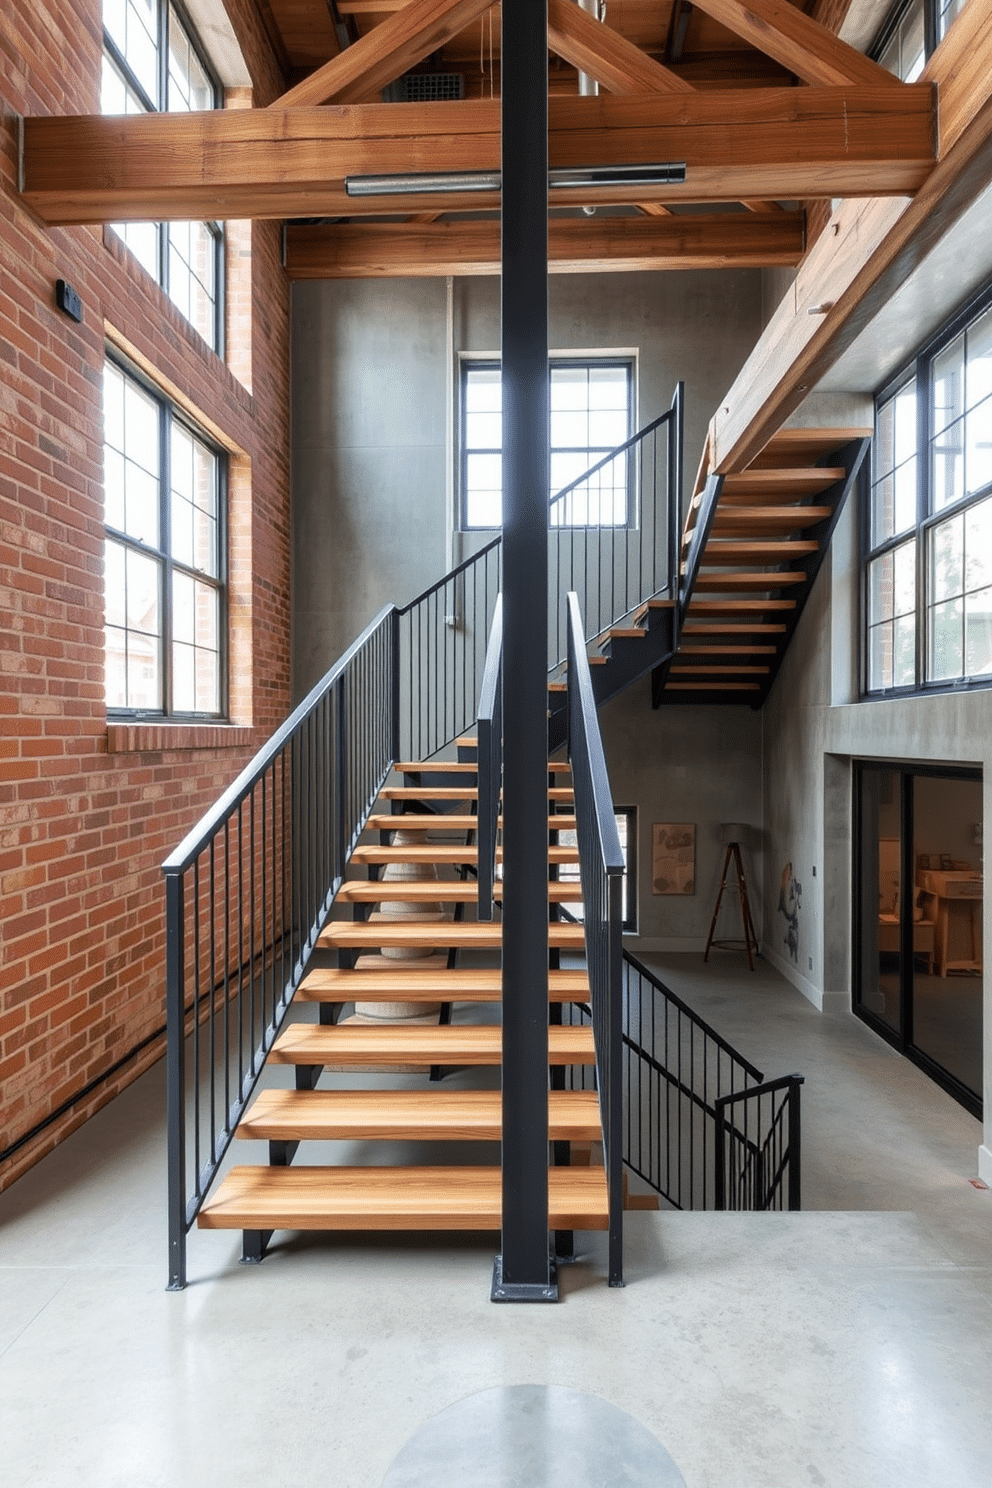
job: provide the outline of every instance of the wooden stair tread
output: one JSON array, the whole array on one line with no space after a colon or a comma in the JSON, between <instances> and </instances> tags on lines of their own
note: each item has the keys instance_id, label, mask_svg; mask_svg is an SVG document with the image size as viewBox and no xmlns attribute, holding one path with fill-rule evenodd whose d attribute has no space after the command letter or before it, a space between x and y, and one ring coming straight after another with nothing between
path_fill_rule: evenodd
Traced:
<instances>
[{"instance_id":1,"label":"wooden stair tread","mask_svg":"<svg viewBox=\"0 0 992 1488\"><path fill-rule=\"evenodd\" d=\"M238 1126L236 1136L246 1140L283 1141L308 1140L500 1140L502 1129L502 1095L500 1090L475 1089L459 1090L433 1088L401 1090L261 1090ZM602 1136L598 1094L594 1091L548 1091L549 1140L599 1141Z\"/></svg>"},{"instance_id":2,"label":"wooden stair tread","mask_svg":"<svg viewBox=\"0 0 992 1488\"><path fill-rule=\"evenodd\" d=\"M476 800L479 796L476 787L413 787L385 787L380 793L380 797L385 800L414 801ZM549 800L569 802L574 800L574 793L571 787L549 787L547 792Z\"/></svg>"},{"instance_id":3,"label":"wooden stair tread","mask_svg":"<svg viewBox=\"0 0 992 1488\"><path fill-rule=\"evenodd\" d=\"M353 863L379 865L392 862L397 863L473 864L477 862L478 850L476 846L445 843L427 844L409 844L397 846L360 845L354 849L351 859ZM548 847L548 860L553 863L575 863L579 861L577 848L552 845ZM502 848L498 846L496 855L498 861L502 861Z\"/></svg>"},{"instance_id":4,"label":"wooden stair tread","mask_svg":"<svg viewBox=\"0 0 992 1488\"><path fill-rule=\"evenodd\" d=\"M680 633L683 639L699 636L728 635L732 636L784 634L788 628L783 623L755 622L744 624L732 621L723 622L713 621L704 622L687 620Z\"/></svg>"},{"instance_id":5,"label":"wooden stair tread","mask_svg":"<svg viewBox=\"0 0 992 1488\"><path fill-rule=\"evenodd\" d=\"M435 1003L439 1001L500 1002L502 994L502 974L500 968L425 968L421 962L420 969L377 967L373 969L320 968L308 973L295 995L298 1000L349 1003L358 1000L363 1002L392 1001ZM588 1001L590 996L588 973L583 969L550 970L548 974L549 1002Z\"/></svg>"},{"instance_id":6,"label":"wooden stair tread","mask_svg":"<svg viewBox=\"0 0 992 1488\"><path fill-rule=\"evenodd\" d=\"M715 563L777 563L784 562L819 551L820 543L811 539L793 539L771 540L759 539L750 541L719 537L709 540L704 549L702 559L703 566Z\"/></svg>"},{"instance_id":7,"label":"wooden stair tread","mask_svg":"<svg viewBox=\"0 0 992 1488\"><path fill-rule=\"evenodd\" d=\"M808 576L803 572L788 571L766 572L712 572L702 571L696 577L695 588L717 591L754 590L770 590L808 583Z\"/></svg>"},{"instance_id":8,"label":"wooden stair tread","mask_svg":"<svg viewBox=\"0 0 992 1488\"><path fill-rule=\"evenodd\" d=\"M478 898L478 887L475 881L426 880L420 881L366 880L348 880L339 891L338 902L355 903L406 902L411 904L424 903L475 903ZM549 903L570 903L581 899L581 886L578 881L557 881L548 882ZM500 901L503 891L502 880L497 880L494 886L494 897Z\"/></svg>"},{"instance_id":9,"label":"wooden stair tread","mask_svg":"<svg viewBox=\"0 0 992 1488\"><path fill-rule=\"evenodd\" d=\"M497 1066L501 1063L502 1028L497 1024L402 1025L378 1025L290 1023L278 1036L268 1058L272 1063L335 1066L417 1065L426 1068L433 1066ZM595 1058L591 1025L574 1026L554 1025L549 1028L549 1063L555 1065L591 1065Z\"/></svg>"},{"instance_id":10,"label":"wooden stair tread","mask_svg":"<svg viewBox=\"0 0 992 1488\"><path fill-rule=\"evenodd\" d=\"M741 645L733 644L723 645L707 644L701 645L680 646L676 660L683 660L698 656L742 656L773 655L777 653L777 647L773 645Z\"/></svg>"},{"instance_id":11,"label":"wooden stair tread","mask_svg":"<svg viewBox=\"0 0 992 1488\"><path fill-rule=\"evenodd\" d=\"M371 816L366 824L366 830L411 830L433 832L457 832L477 830L479 823L478 816L456 814L378 813ZM548 830L575 830L577 817L568 813L552 814L548 818ZM497 821L502 825L502 815Z\"/></svg>"},{"instance_id":12,"label":"wooden stair tread","mask_svg":"<svg viewBox=\"0 0 992 1488\"><path fill-rule=\"evenodd\" d=\"M325 950L346 947L374 949L382 947L409 948L440 946L468 949L498 949L502 942L502 922L404 921L394 916L382 916L370 921L333 921L322 930L317 941L318 948ZM554 922L548 925L548 946L584 952L584 927L580 924Z\"/></svg>"},{"instance_id":13,"label":"wooden stair tread","mask_svg":"<svg viewBox=\"0 0 992 1488\"><path fill-rule=\"evenodd\" d=\"M399 773L439 773L478 774L478 766L476 762L464 762L430 760L421 762L404 761L394 764L393 769ZM571 769L570 763L566 761L548 761L547 766L548 771L554 773L569 773Z\"/></svg>"},{"instance_id":14,"label":"wooden stair tread","mask_svg":"<svg viewBox=\"0 0 992 1488\"><path fill-rule=\"evenodd\" d=\"M843 466L838 467L781 465L753 468L725 475L720 499L730 494L760 491L778 491L787 490L814 493L826 489L844 479L847 473Z\"/></svg>"},{"instance_id":15,"label":"wooden stair tread","mask_svg":"<svg viewBox=\"0 0 992 1488\"><path fill-rule=\"evenodd\" d=\"M234 1167L205 1202L197 1221L201 1228L325 1230L492 1230L500 1228L502 1176L499 1167L244 1167ZM549 1168L549 1229L605 1229L609 1224L605 1169L597 1167Z\"/></svg>"},{"instance_id":16,"label":"wooden stair tread","mask_svg":"<svg viewBox=\"0 0 992 1488\"><path fill-rule=\"evenodd\" d=\"M718 505L710 531L721 534L728 528L739 528L743 531L750 531L756 528L767 528L777 530L800 530L816 525L832 517L833 507L825 505L801 505L749 506L729 505Z\"/></svg>"},{"instance_id":17,"label":"wooden stair tread","mask_svg":"<svg viewBox=\"0 0 992 1488\"><path fill-rule=\"evenodd\" d=\"M812 463L818 458L823 458L853 440L871 437L874 431L869 426L831 428L819 427L789 427L778 430L755 458L750 462L749 469L761 468L765 462L777 465L806 456L806 463Z\"/></svg>"},{"instance_id":18,"label":"wooden stair tread","mask_svg":"<svg viewBox=\"0 0 992 1488\"><path fill-rule=\"evenodd\" d=\"M743 614L790 610L797 608L797 600L788 598L774 599L757 599L739 598L719 600L704 600L692 598L686 620L692 621L705 618L738 618Z\"/></svg>"},{"instance_id":19,"label":"wooden stair tread","mask_svg":"<svg viewBox=\"0 0 992 1488\"><path fill-rule=\"evenodd\" d=\"M730 681L720 682L698 681L666 681L665 690L704 691L761 691L761 684L754 682L734 682Z\"/></svg>"},{"instance_id":20,"label":"wooden stair tread","mask_svg":"<svg viewBox=\"0 0 992 1488\"><path fill-rule=\"evenodd\" d=\"M671 674L695 674L701 676L764 674L769 674L770 668L766 665L745 665L730 663L725 665L713 664L684 664L677 661L671 666Z\"/></svg>"},{"instance_id":21,"label":"wooden stair tread","mask_svg":"<svg viewBox=\"0 0 992 1488\"><path fill-rule=\"evenodd\" d=\"M433 759L419 762L409 761L396 762L393 767L396 772L401 774L418 773L440 773L469 774L474 775L478 773L478 764L473 762L445 761Z\"/></svg>"}]
</instances>

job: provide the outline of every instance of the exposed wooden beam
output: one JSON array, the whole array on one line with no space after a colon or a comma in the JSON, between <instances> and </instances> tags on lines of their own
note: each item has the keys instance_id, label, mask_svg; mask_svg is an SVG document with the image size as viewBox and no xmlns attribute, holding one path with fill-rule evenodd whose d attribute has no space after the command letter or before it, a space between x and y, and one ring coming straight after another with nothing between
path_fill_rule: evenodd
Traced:
<instances>
[{"instance_id":1,"label":"exposed wooden beam","mask_svg":"<svg viewBox=\"0 0 992 1488\"><path fill-rule=\"evenodd\" d=\"M694 0L700 9L794 73L805 82L818 85L902 86L897 78L785 0Z\"/></svg>"},{"instance_id":2,"label":"exposed wooden beam","mask_svg":"<svg viewBox=\"0 0 992 1488\"><path fill-rule=\"evenodd\" d=\"M492 0L409 0L408 4L280 97L269 107L274 110L358 101L378 91L448 41L490 8Z\"/></svg>"},{"instance_id":3,"label":"exposed wooden beam","mask_svg":"<svg viewBox=\"0 0 992 1488\"><path fill-rule=\"evenodd\" d=\"M113 116L35 117L23 121L23 200L51 225L150 219L383 215L383 201L352 199L345 194L344 179L355 175L499 170L498 101L461 102ZM919 189L934 166L934 99L929 86L905 84L898 89L792 89L551 99L549 147L552 166L575 167L686 161L687 181L649 187L579 187L555 192L555 204L721 201L812 196L905 194ZM494 194L390 197L389 212L480 210L499 205Z\"/></svg>"},{"instance_id":4,"label":"exposed wooden beam","mask_svg":"<svg viewBox=\"0 0 992 1488\"><path fill-rule=\"evenodd\" d=\"M736 214L637 218L552 219L549 225L549 267L554 273L640 271L703 268L787 266L797 264L803 252L803 213L795 212L760 216ZM346 223L323 226L288 226L286 269L291 279L498 275L500 264L499 222L494 220L390 223Z\"/></svg>"},{"instance_id":5,"label":"exposed wooden beam","mask_svg":"<svg viewBox=\"0 0 992 1488\"><path fill-rule=\"evenodd\" d=\"M548 0L548 38L550 50L615 94L670 92L693 92L692 86L658 63L616 31L580 9L574 0Z\"/></svg>"},{"instance_id":6,"label":"exposed wooden beam","mask_svg":"<svg viewBox=\"0 0 992 1488\"><path fill-rule=\"evenodd\" d=\"M885 200L843 202L807 256L788 296L783 300L710 424L714 469L723 473L742 470L755 458L791 414L988 185L992 169L992 10L978 4L966 6L928 64L922 78L938 85L941 158L925 184L911 202ZM824 306L823 314L810 315L814 306Z\"/></svg>"}]
</instances>

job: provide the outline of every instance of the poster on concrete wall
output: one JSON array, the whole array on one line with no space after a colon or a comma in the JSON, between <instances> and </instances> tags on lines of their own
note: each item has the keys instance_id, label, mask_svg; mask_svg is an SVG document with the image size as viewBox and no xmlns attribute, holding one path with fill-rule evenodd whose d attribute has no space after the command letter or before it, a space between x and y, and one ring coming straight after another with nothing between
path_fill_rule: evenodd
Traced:
<instances>
[{"instance_id":1,"label":"poster on concrete wall","mask_svg":"<svg viewBox=\"0 0 992 1488\"><path fill-rule=\"evenodd\" d=\"M652 882L654 895L693 895L695 891L695 849L696 827L694 823L654 823L652 830Z\"/></svg>"}]
</instances>

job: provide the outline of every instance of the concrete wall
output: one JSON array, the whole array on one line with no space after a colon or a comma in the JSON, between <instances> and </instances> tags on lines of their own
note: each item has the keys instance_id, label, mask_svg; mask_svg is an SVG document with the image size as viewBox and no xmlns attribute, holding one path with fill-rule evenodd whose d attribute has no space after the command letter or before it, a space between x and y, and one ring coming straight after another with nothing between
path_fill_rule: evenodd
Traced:
<instances>
[{"instance_id":1,"label":"concrete wall","mask_svg":"<svg viewBox=\"0 0 992 1488\"><path fill-rule=\"evenodd\" d=\"M446 484L450 479L453 433L449 406L454 359L459 351L499 353L499 283L492 278L454 281L449 331L446 286L444 280L372 280L296 284L293 294L294 689L299 697L334 661L384 602L411 599L479 544L476 535L451 535ZM666 409L677 379L685 379L687 396L685 467L689 484L694 476L709 419L754 344L761 327L761 275L757 272L704 272L675 274L563 275L551 279L549 340L553 350L628 350L638 354L639 425Z\"/></svg>"},{"instance_id":2,"label":"concrete wall","mask_svg":"<svg viewBox=\"0 0 992 1488\"><path fill-rule=\"evenodd\" d=\"M761 764L762 714L743 707L651 707L649 677L601 709L600 716L614 801L618 807L638 807L637 877L638 883L638 936L630 941L633 950L700 951L704 948L717 896L726 849L720 835L721 822L742 822L750 828L742 848L754 922L761 924L762 842ZM655 895L652 882L652 824L693 822L696 829L695 893L683 896ZM717 937L742 941L743 933L736 879L732 877L717 926Z\"/></svg>"},{"instance_id":3,"label":"concrete wall","mask_svg":"<svg viewBox=\"0 0 992 1488\"><path fill-rule=\"evenodd\" d=\"M934 696L858 702L856 673L852 675L852 636L858 632L856 513L853 504L845 514L764 711L763 816L765 829L763 953L816 1005L838 1010L851 1006L851 963L852 763L856 760L966 764L984 769L983 831L986 836L992 823L992 690ZM985 1131L979 1166L985 1181L992 1182L992 978L985 976ZM985 894L983 941L990 945L992 914ZM795 948L788 946L789 915L796 915Z\"/></svg>"}]
</instances>

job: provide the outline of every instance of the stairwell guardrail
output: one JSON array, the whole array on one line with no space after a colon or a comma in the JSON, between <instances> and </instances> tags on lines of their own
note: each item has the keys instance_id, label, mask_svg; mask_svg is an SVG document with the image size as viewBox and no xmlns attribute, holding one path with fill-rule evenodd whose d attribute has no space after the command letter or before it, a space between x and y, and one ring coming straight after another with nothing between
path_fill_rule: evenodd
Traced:
<instances>
[{"instance_id":1,"label":"stairwell guardrail","mask_svg":"<svg viewBox=\"0 0 992 1488\"><path fill-rule=\"evenodd\" d=\"M578 593L590 638L633 615L642 604L661 594L676 599L681 522L684 393L680 381L667 410L550 499L548 539L549 590L548 670L565 660L567 623L564 596L571 589ZM473 723L489 633L502 580L502 538L496 537L397 612L402 755L418 759L433 755Z\"/></svg>"},{"instance_id":2,"label":"stairwell guardrail","mask_svg":"<svg viewBox=\"0 0 992 1488\"><path fill-rule=\"evenodd\" d=\"M624 946L622 989L623 1105L623 1162L677 1210L800 1208L801 1153L799 1075L765 1083L763 1074ZM589 1005L575 1004L563 1009L564 1022L588 1023L593 1015ZM584 1089L593 1077L579 1066L570 1071L570 1086ZM735 1116L732 1107L754 1100ZM558 911L567 919L575 918L562 908Z\"/></svg>"},{"instance_id":3,"label":"stairwell guardrail","mask_svg":"<svg viewBox=\"0 0 992 1488\"><path fill-rule=\"evenodd\" d=\"M549 670L565 660L567 620L565 595L577 592L587 636L595 637L636 612L639 606L661 593L676 598L681 522L684 383L677 383L670 408L552 497L549 509Z\"/></svg>"},{"instance_id":4,"label":"stairwell guardrail","mask_svg":"<svg viewBox=\"0 0 992 1488\"><path fill-rule=\"evenodd\" d=\"M185 1286L187 1235L228 1148L344 876L345 866L397 754L398 694L395 606L383 609L324 679L316 686L165 863L167 954L167 1094L170 1290Z\"/></svg>"},{"instance_id":5,"label":"stairwell guardrail","mask_svg":"<svg viewBox=\"0 0 992 1488\"><path fill-rule=\"evenodd\" d=\"M716 1209L753 1210L799 1210L801 1206L801 1121L800 1088L804 1082L802 1076L792 1075L717 1099L715 1103L715 1205Z\"/></svg>"},{"instance_id":6,"label":"stairwell guardrail","mask_svg":"<svg viewBox=\"0 0 992 1488\"><path fill-rule=\"evenodd\" d=\"M584 912L585 940L606 1175L609 1198L609 1285L623 1285L623 1073L621 985L622 961L622 903L624 860L616 824L577 595L568 594L568 751L571 763Z\"/></svg>"},{"instance_id":7,"label":"stairwell guardrail","mask_svg":"<svg viewBox=\"0 0 992 1488\"><path fill-rule=\"evenodd\" d=\"M497 600L485 662L477 720L477 771L478 919L486 921L493 920L496 865L496 846L502 779L503 720L502 715L502 596Z\"/></svg>"},{"instance_id":8,"label":"stairwell guardrail","mask_svg":"<svg viewBox=\"0 0 992 1488\"><path fill-rule=\"evenodd\" d=\"M162 866L166 879L166 959L170 1289L186 1284L186 1236L217 1173L340 886L346 864L391 766L398 758L429 758L473 724L489 634L501 586L501 539L497 537L404 607L385 607ZM549 503L549 557L553 584L583 568L583 584L597 590L597 620L608 625L674 582L680 525L682 384L669 410ZM622 467L626 507L623 527L604 496L610 461L619 462L609 479L615 488ZM660 569L656 549L664 534L667 509L668 571ZM560 625L549 643L549 657L559 649Z\"/></svg>"}]
</instances>

